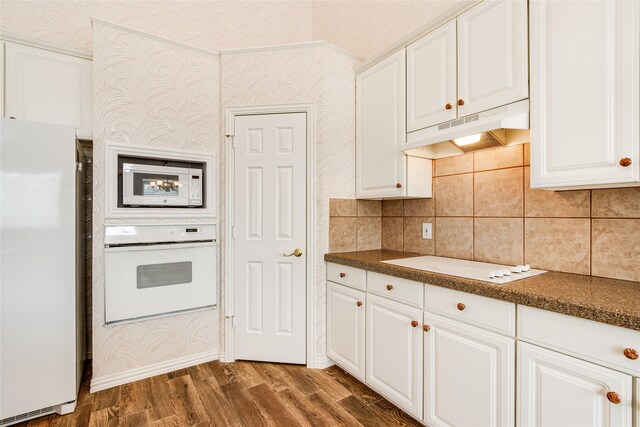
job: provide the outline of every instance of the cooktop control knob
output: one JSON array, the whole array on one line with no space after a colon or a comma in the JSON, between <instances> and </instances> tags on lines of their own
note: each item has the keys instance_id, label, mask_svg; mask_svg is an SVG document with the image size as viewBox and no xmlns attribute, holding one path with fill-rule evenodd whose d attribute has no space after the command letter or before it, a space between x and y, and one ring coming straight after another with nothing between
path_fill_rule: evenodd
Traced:
<instances>
[{"instance_id":1,"label":"cooktop control knob","mask_svg":"<svg viewBox=\"0 0 640 427\"><path fill-rule=\"evenodd\" d=\"M507 269L502 269L500 270L505 276L509 276L511 275L511 271Z\"/></svg>"},{"instance_id":2,"label":"cooktop control knob","mask_svg":"<svg viewBox=\"0 0 640 427\"><path fill-rule=\"evenodd\" d=\"M521 266L513 266L515 267L510 267L510 271L513 273L521 273L524 271L521 268Z\"/></svg>"}]
</instances>

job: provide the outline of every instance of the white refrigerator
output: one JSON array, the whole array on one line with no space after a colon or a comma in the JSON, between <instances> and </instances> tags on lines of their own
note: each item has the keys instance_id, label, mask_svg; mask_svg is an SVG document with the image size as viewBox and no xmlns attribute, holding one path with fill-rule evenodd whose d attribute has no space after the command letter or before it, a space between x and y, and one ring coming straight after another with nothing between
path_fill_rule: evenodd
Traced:
<instances>
[{"instance_id":1,"label":"white refrigerator","mask_svg":"<svg viewBox=\"0 0 640 427\"><path fill-rule=\"evenodd\" d=\"M5 425L53 412L64 414L74 410L82 371L84 336L83 311L84 303L83 244L82 189L84 184L77 165L80 158L74 127L14 120L1 119L0 138L0 425Z\"/></svg>"}]
</instances>

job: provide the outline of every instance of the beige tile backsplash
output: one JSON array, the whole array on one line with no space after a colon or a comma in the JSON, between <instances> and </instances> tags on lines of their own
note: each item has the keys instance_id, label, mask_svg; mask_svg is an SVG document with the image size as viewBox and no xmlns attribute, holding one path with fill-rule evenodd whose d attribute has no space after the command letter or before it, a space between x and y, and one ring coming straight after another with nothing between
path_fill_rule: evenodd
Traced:
<instances>
[{"instance_id":1,"label":"beige tile backsplash","mask_svg":"<svg viewBox=\"0 0 640 427\"><path fill-rule=\"evenodd\" d=\"M527 263L537 268L581 274L640 281L640 188L568 191L556 192L529 188L529 144L484 150L434 161L434 198L427 199L371 201L346 199L330 199L330 234L329 251L334 252L375 249L388 249L505 264ZM423 240L421 236L423 222L433 223L433 240Z\"/></svg>"}]
</instances>

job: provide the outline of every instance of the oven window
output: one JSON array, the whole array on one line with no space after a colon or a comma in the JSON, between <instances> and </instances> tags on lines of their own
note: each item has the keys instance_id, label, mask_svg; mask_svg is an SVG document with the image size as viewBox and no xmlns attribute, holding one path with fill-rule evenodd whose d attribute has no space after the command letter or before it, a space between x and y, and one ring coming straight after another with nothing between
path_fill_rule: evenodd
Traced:
<instances>
[{"instance_id":1,"label":"oven window","mask_svg":"<svg viewBox=\"0 0 640 427\"><path fill-rule=\"evenodd\" d=\"M181 184L178 175L143 173L133 172L133 194L137 196L151 196L174 197L178 197Z\"/></svg>"},{"instance_id":2,"label":"oven window","mask_svg":"<svg viewBox=\"0 0 640 427\"><path fill-rule=\"evenodd\" d=\"M192 262L188 261L186 262L181 262L141 265L137 266L137 288L140 289L171 285L192 283Z\"/></svg>"}]
</instances>

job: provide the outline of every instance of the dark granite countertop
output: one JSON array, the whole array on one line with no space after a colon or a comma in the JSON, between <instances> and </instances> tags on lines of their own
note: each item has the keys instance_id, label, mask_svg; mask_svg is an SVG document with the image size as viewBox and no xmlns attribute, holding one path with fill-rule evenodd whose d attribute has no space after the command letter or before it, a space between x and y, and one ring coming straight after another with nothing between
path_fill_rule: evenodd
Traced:
<instances>
[{"instance_id":1,"label":"dark granite countertop","mask_svg":"<svg viewBox=\"0 0 640 427\"><path fill-rule=\"evenodd\" d=\"M574 316L640 331L640 282L636 282L557 272L551 272L502 285L430 272L382 263L381 261L420 256L422 254L382 250L364 251L326 254L324 258L326 262L341 264L448 288Z\"/></svg>"}]
</instances>

